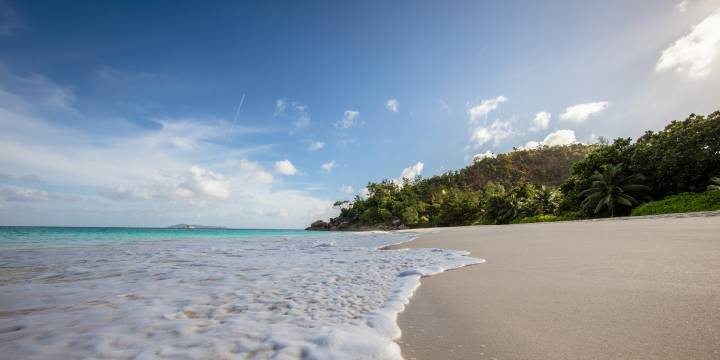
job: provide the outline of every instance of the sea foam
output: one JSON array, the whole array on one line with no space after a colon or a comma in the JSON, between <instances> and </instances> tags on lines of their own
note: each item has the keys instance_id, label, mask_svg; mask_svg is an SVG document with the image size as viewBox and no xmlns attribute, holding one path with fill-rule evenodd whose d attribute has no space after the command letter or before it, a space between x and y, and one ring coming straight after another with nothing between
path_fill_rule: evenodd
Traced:
<instances>
[{"instance_id":1,"label":"sea foam","mask_svg":"<svg viewBox=\"0 0 720 360\"><path fill-rule=\"evenodd\" d=\"M329 236L263 237L236 239L185 239L178 241L143 241L114 245L4 250L0 252L0 339L3 357L20 359L68 358L155 359L159 358L216 359L401 359L400 347L393 341L401 336L396 320L424 276L483 261L468 256L465 252L436 249L378 250L385 246L411 240L416 233L346 233Z\"/></svg>"}]
</instances>

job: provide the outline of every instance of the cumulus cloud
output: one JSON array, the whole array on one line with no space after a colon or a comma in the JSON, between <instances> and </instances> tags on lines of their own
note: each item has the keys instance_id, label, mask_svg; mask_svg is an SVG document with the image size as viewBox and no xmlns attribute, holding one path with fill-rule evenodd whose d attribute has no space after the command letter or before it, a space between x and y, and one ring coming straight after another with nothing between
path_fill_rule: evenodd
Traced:
<instances>
[{"instance_id":1,"label":"cumulus cloud","mask_svg":"<svg viewBox=\"0 0 720 360\"><path fill-rule=\"evenodd\" d=\"M471 140L473 143L475 148L479 148L485 144L492 141L496 147L501 141L513 135L512 124L508 121L502 121L497 118L490 126L482 127L478 127L473 130L471 134Z\"/></svg>"},{"instance_id":2,"label":"cumulus cloud","mask_svg":"<svg viewBox=\"0 0 720 360\"><path fill-rule=\"evenodd\" d=\"M390 111L396 113L400 110L399 109L400 104L398 100L394 98L391 98L387 100L386 104L386 108Z\"/></svg>"},{"instance_id":3,"label":"cumulus cloud","mask_svg":"<svg viewBox=\"0 0 720 360\"><path fill-rule=\"evenodd\" d=\"M495 154L488 150L483 153L479 153L474 155L472 159L473 162L481 161L482 159L489 158L495 158L496 156Z\"/></svg>"},{"instance_id":4,"label":"cumulus cloud","mask_svg":"<svg viewBox=\"0 0 720 360\"><path fill-rule=\"evenodd\" d=\"M551 133L546 136L542 142L530 141L523 147L520 149L529 149L536 148L542 146L548 146L567 145L572 144L577 142L574 130L563 129Z\"/></svg>"},{"instance_id":5,"label":"cumulus cloud","mask_svg":"<svg viewBox=\"0 0 720 360\"><path fill-rule=\"evenodd\" d=\"M484 99L479 103L473 106L469 107L468 112L470 125L473 126L477 124L482 120L486 120L489 113L497 109L501 103L505 103L508 99L503 96L499 96L493 99Z\"/></svg>"},{"instance_id":6,"label":"cumulus cloud","mask_svg":"<svg viewBox=\"0 0 720 360\"><path fill-rule=\"evenodd\" d=\"M691 79L699 79L707 77L712 71L713 65L717 62L720 52L720 10L718 10L693 27L689 33L674 42L662 52L654 70L658 72L674 69L678 73L684 74Z\"/></svg>"},{"instance_id":7,"label":"cumulus cloud","mask_svg":"<svg viewBox=\"0 0 720 360\"><path fill-rule=\"evenodd\" d=\"M531 126L528 130L531 131L540 131L548 129L550 123L551 115L549 112L538 112L532 121Z\"/></svg>"},{"instance_id":8,"label":"cumulus cloud","mask_svg":"<svg viewBox=\"0 0 720 360\"><path fill-rule=\"evenodd\" d=\"M320 141L315 141L311 142L308 148L309 151L316 151L321 149L324 148L325 144L324 142Z\"/></svg>"},{"instance_id":9,"label":"cumulus cloud","mask_svg":"<svg viewBox=\"0 0 720 360\"><path fill-rule=\"evenodd\" d=\"M601 101L599 102L595 102L579 104L568 107L559 115L560 119L566 121L570 122L581 123L585 121L590 117L598 114L607 108L611 104L606 101Z\"/></svg>"},{"instance_id":10,"label":"cumulus cloud","mask_svg":"<svg viewBox=\"0 0 720 360\"><path fill-rule=\"evenodd\" d=\"M424 167L424 163L419 161L415 164L410 166L403 169L399 177L394 181L398 184L402 184L406 180L413 181L417 176L421 175L422 171Z\"/></svg>"},{"instance_id":11,"label":"cumulus cloud","mask_svg":"<svg viewBox=\"0 0 720 360\"><path fill-rule=\"evenodd\" d=\"M566 145L571 144L576 142L576 139L574 131L565 129L548 134L543 141L543 145L551 146L562 145Z\"/></svg>"},{"instance_id":12,"label":"cumulus cloud","mask_svg":"<svg viewBox=\"0 0 720 360\"><path fill-rule=\"evenodd\" d=\"M337 166L336 162L334 160L329 162L321 164L321 169L329 173L330 172Z\"/></svg>"},{"instance_id":13,"label":"cumulus cloud","mask_svg":"<svg viewBox=\"0 0 720 360\"><path fill-rule=\"evenodd\" d=\"M352 186L348 185L342 185L340 189L340 191L346 194L351 194L355 192L355 190Z\"/></svg>"},{"instance_id":14,"label":"cumulus cloud","mask_svg":"<svg viewBox=\"0 0 720 360\"><path fill-rule=\"evenodd\" d=\"M276 172L282 175L289 176L299 175L299 170L294 166L290 160L285 159L280 161L275 162L275 164L274 168Z\"/></svg>"},{"instance_id":15,"label":"cumulus cloud","mask_svg":"<svg viewBox=\"0 0 720 360\"><path fill-rule=\"evenodd\" d=\"M357 125L358 115L359 117L359 111L353 110L346 110L343 115L342 119L335 123L335 127L340 128L346 129Z\"/></svg>"}]
</instances>

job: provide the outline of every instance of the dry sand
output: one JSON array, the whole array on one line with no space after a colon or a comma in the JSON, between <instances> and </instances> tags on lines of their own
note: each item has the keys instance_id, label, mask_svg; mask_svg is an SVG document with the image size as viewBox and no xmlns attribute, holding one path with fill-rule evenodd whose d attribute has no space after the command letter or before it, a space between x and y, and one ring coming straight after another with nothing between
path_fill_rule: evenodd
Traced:
<instances>
[{"instance_id":1,"label":"dry sand","mask_svg":"<svg viewBox=\"0 0 720 360\"><path fill-rule=\"evenodd\" d=\"M484 258L488 262L426 278L398 322L404 333L399 341L406 359L720 359L720 217L693 217L571 222L501 226L485 226L442 229L403 246L410 247L437 247L468 250L476 257Z\"/></svg>"}]
</instances>

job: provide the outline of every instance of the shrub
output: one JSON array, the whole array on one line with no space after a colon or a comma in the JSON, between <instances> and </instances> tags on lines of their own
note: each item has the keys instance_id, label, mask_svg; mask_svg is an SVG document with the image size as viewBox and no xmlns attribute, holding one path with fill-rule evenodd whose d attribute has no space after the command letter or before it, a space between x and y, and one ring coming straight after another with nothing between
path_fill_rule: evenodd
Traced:
<instances>
[{"instance_id":1,"label":"shrub","mask_svg":"<svg viewBox=\"0 0 720 360\"><path fill-rule=\"evenodd\" d=\"M660 214L677 213L704 211L720 210L720 191L715 190L702 193L684 193L667 197L662 200L650 202L640 205L631 212L631 216L652 215Z\"/></svg>"},{"instance_id":2,"label":"shrub","mask_svg":"<svg viewBox=\"0 0 720 360\"><path fill-rule=\"evenodd\" d=\"M512 224L536 223L541 222L549 222L564 221L579 220L583 218L580 213L576 212L570 213L564 213L560 215L553 215L547 214L543 215L539 215L528 217L519 218L512 221Z\"/></svg>"}]
</instances>

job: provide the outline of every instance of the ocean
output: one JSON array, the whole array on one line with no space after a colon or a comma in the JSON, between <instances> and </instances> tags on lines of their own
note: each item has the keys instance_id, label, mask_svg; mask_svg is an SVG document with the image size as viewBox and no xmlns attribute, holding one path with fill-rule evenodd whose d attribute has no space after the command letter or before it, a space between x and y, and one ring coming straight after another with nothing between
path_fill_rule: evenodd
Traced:
<instances>
[{"instance_id":1,"label":"ocean","mask_svg":"<svg viewBox=\"0 0 720 360\"><path fill-rule=\"evenodd\" d=\"M394 341L401 335L395 319L419 284L422 276L481 262L464 252L435 249L379 250L385 246L413 240L417 232L385 232L341 233L292 230L0 227L0 349L3 358L22 359L72 358L143 359L171 358L184 359L401 359L400 349Z\"/></svg>"}]
</instances>

